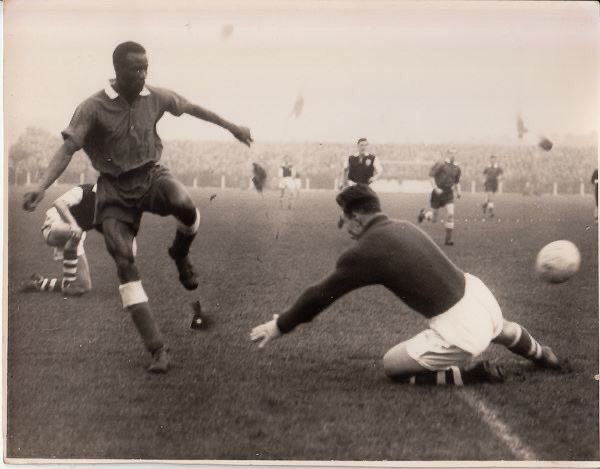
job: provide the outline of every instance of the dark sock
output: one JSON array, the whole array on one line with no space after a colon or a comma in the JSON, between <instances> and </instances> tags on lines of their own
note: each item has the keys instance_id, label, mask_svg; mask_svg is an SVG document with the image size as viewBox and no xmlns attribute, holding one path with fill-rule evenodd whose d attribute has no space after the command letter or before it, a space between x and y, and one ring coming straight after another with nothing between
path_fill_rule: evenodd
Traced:
<instances>
[{"instance_id":1,"label":"dark sock","mask_svg":"<svg viewBox=\"0 0 600 469\"><path fill-rule=\"evenodd\" d=\"M127 308L147 350L151 353L153 353L164 346L162 335L153 317L147 302L132 305Z\"/></svg>"},{"instance_id":2,"label":"dark sock","mask_svg":"<svg viewBox=\"0 0 600 469\"><path fill-rule=\"evenodd\" d=\"M449 228L446 228L445 233L445 241L446 243L452 241L452 239L453 229Z\"/></svg>"},{"instance_id":3,"label":"dark sock","mask_svg":"<svg viewBox=\"0 0 600 469\"><path fill-rule=\"evenodd\" d=\"M188 255L190 248L192 243L195 238L196 234L185 234L178 230L177 231L171 249L171 253L175 258L179 259L184 257Z\"/></svg>"},{"instance_id":4,"label":"dark sock","mask_svg":"<svg viewBox=\"0 0 600 469\"><path fill-rule=\"evenodd\" d=\"M411 376L407 376L399 378L395 378L394 381L415 385L451 385L462 386L464 381L462 376L464 372L463 370L457 367L452 367L444 371L425 371Z\"/></svg>"}]
</instances>

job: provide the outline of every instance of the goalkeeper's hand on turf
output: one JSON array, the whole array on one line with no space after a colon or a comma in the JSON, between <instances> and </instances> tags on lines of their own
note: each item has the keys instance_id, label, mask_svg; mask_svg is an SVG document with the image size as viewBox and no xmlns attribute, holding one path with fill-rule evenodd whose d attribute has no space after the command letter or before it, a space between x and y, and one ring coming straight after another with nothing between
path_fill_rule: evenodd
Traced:
<instances>
[{"instance_id":1,"label":"goalkeeper's hand on turf","mask_svg":"<svg viewBox=\"0 0 600 469\"><path fill-rule=\"evenodd\" d=\"M434 190L434 192L438 195L442 193L444 191L441 188L437 187L435 187Z\"/></svg>"},{"instance_id":2,"label":"goalkeeper's hand on turf","mask_svg":"<svg viewBox=\"0 0 600 469\"><path fill-rule=\"evenodd\" d=\"M251 341L255 342L259 342L258 347L262 348L271 340L281 336L281 333L276 322L279 315L274 315L272 320L263 324L259 325L252 329L250 336Z\"/></svg>"}]
</instances>

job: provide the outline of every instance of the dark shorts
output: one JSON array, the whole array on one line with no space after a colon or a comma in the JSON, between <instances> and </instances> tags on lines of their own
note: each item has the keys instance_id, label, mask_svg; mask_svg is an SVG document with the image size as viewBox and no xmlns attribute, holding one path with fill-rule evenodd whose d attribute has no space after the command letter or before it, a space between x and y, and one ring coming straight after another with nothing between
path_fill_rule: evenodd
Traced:
<instances>
[{"instance_id":1,"label":"dark shorts","mask_svg":"<svg viewBox=\"0 0 600 469\"><path fill-rule=\"evenodd\" d=\"M498 189L498 182L496 181L486 181L484 185L485 191L487 192L491 192L496 193Z\"/></svg>"},{"instance_id":2,"label":"dark shorts","mask_svg":"<svg viewBox=\"0 0 600 469\"><path fill-rule=\"evenodd\" d=\"M168 168L155 163L151 163L116 177L101 174L97 181L95 224L99 231L104 220L113 218L130 225L137 235L143 213L148 212L163 216L170 215L170 206L168 196L162 183L166 180L176 181Z\"/></svg>"},{"instance_id":3,"label":"dark shorts","mask_svg":"<svg viewBox=\"0 0 600 469\"><path fill-rule=\"evenodd\" d=\"M443 192L439 194L432 190L430 201L430 205L432 209L438 209L443 207L448 204L453 203L454 199L454 193L451 189L449 190L443 190Z\"/></svg>"}]
</instances>

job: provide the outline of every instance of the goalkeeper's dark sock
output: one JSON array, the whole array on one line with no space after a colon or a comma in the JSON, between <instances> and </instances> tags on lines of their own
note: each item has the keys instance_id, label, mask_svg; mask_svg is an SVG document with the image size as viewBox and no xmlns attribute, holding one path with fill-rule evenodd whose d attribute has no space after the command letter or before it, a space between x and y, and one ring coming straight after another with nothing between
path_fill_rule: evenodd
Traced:
<instances>
[{"instance_id":1,"label":"goalkeeper's dark sock","mask_svg":"<svg viewBox=\"0 0 600 469\"><path fill-rule=\"evenodd\" d=\"M543 357L543 352L542 347L525 328L515 323L517 333L515 337L510 343L504 345L512 352L533 361L540 361Z\"/></svg>"},{"instance_id":2,"label":"goalkeeper's dark sock","mask_svg":"<svg viewBox=\"0 0 600 469\"><path fill-rule=\"evenodd\" d=\"M460 368L454 366L444 371L426 371L414 375L396 379L394 380L396 381L414 385L454 385L461 386L463 385L462 372Z\"/></svg>"},{"instance_id":3,"label":"goalkeeper's dark sock","mask_svg":"<svg viewBox=\"0 0 600 469\"><path fill-rule=\"evenodd\" d=\"M461 368L453 366L446 370L442 371L427 371L410 376L400 378L394 380L414 385L449 385L460 386L481 383L496 383L503 382L504 378L500 368L486 361L482 361L465 368Z\"/></svg>"},{"instance_id":4,"label":"goalkeeper's dark sock","mask_svg":"<svg viewBox=\"0 0 600 469\"><path fill-rule=\"evenodd\" d=\"M58 292L62 291L62 283L60 279L54 278L48 278L42 277L38 283L39 287L39 291Z\"/></svg>"}]
</instances>

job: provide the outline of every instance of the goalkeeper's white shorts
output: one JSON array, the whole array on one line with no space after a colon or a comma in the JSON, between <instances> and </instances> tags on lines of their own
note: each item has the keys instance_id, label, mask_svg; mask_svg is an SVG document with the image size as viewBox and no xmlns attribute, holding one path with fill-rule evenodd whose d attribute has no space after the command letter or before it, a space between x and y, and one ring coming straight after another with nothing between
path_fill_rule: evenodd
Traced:
<instances>
[{"instance_id":1,"label":"goalkeeper's white shorts","mask_svg":"<svg viewBox=\"0 0 600 469\"><path fill-rule=\"evenodd\" d=\"M479 278L465 273L465 293L462 299L447 311L429 320L429 328L408 340L406 346L407 353L422 366L432 371L443 370L451 366L459 366L463 365L486 350L493 339L499 335L503 327L503 316L500 308L493 294Z\"/></svg>"}]
</instances>

